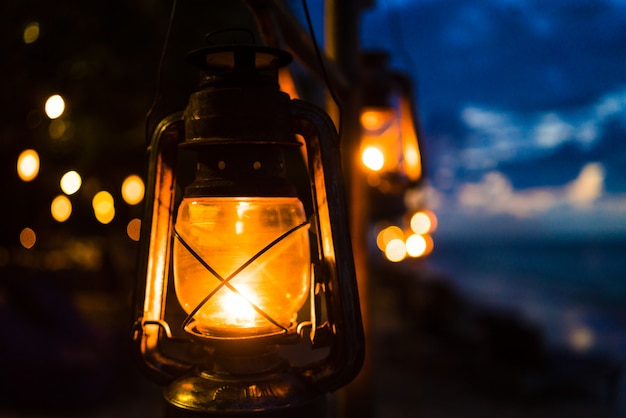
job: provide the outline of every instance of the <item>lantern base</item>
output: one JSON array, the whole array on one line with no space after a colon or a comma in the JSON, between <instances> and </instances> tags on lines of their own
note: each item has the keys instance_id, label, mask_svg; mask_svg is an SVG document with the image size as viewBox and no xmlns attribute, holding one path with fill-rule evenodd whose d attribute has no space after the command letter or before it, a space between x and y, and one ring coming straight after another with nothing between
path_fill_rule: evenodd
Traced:
<instances>
[{"instance_id":1,"label":"lantern base","mask_svg":"<svg viewBox=\"0 0 626 418\"><path fill-rule=\"evenodd\" d=\"M328 416L328 408L325 395L314 391L295 376L281 375L225 379L201 374L182 378L174 382L164 390L165 404L165 418L198 417L202 416L213 417L312 417L318 418Z\"/></svg>"},{"instance_id":2,"label":"lantern base","mask_svg":"<svg viewBox=\"0 0 626 418\"><path fill-rule=\"evenodd\" d=\"M239 352L235 350L217 350L213 357L214 362L209 369L179 378L164 389L164 397L166 401L165 416L169 418L204 416L213 417L324 417L328 415L325 394L318 391L280 358L274 348L264 350Z\"/></svg>"}]
</instances>

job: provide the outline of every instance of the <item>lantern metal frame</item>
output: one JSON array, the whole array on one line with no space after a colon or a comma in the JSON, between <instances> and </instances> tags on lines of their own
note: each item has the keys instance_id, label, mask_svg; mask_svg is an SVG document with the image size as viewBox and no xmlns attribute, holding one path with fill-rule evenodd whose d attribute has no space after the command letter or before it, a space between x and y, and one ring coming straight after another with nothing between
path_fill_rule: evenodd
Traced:
<instances>
[{"instance_id":1,"label":"lantern metal frame","mask_svg":"<svg viewBox=\"0 0 626 418\"><path fill-rule=\"evenodd\" d=\"M146 200L147 204L142 224L139 277L135 298L137 302L133 337L135 350L146 370L156 381L168 385L164 393L173 416L188 410L195 413L248 415L260 412L311 415L320 414L323 395L342 387L357 375L364 358L364 340L342 175L338 137L333 123L322 109L303 101L291 99L275 85L261 85L276 75L274 66L285 65L291 56L271 48L233 45L204 49L190 55L190 61L205 66L212 54L235 54L237 63L249 66L243 73L222 75L218 86L200 87L196 109L190 111L192 98L186 111L173 114L160 121L150 138ZM170 270L177 168L180 145L187 144L200 149L222 143L237 147L274 144L277 138L288 136L292 142L297 134L302 138L314 214L312 222L317 241L316 259L312 259L314 270L310 301L312 308L310 323L300 323L295 333L251 339L208 340L191 336L177 338L165 318ZM327 355L304 365L292 366L280 361L272 348L275 344L310 339L312 347L327 347ZM168 349L172 342L190 346L201 354L198 362L182 361ZM258 58L274 55L271 65ZM268 116L277 108L283 113L277 118ZM266 127L268 119L275 122L274 126ZM215 361L219 363L219 372L215 372ZM260 70L272 73L258 76Z\"/></svg>"}]
</instances>

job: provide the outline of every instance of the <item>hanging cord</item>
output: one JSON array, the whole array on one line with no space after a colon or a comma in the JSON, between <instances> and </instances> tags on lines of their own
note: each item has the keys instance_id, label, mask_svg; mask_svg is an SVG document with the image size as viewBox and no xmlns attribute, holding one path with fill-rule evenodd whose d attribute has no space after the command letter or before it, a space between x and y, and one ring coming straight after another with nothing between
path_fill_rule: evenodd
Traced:
<instances>
[{"instance_id":1,"label":"hanging cord","mask_svg":"<svg viewBox=\"0 0 626 418\"><path fill-rule=\"evenodd\" d=\"M306 19L308 28L314 47L316 53L316 57L320 66L325 83L330 95L338 110L338 136L341 140L342 124L343 126L342 120L343 114L341 105L336 95L328 75L316 38L308 6L306 0L302 0L302 5Z\"/></svg>"},{"instance_id":2,"label":"hanging cord","mask_svg":"<svg viewBox=\"0 0 626 418\"><path fill-rule=\"evenodd\" d=\"M146 116L146 138L150 138L150 126L149 126L152 115L159 101L161 92L162 76L164 62L168 51L168 47L174 20L175 18L177 7L177 0L173 0L167 29L164 42L158 64L156 86L156 93Z\"/></svg>"}]
</instances>

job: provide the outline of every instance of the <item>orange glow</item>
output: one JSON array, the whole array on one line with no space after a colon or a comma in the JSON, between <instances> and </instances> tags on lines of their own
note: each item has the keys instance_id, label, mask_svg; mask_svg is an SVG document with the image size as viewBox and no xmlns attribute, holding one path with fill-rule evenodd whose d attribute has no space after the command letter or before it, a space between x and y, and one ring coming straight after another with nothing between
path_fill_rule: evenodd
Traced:
<instances>
[{"instance_id":1,"label":"orange glow","mask_svg":"<svg viewBox=\"0 0 626 418\"><path fill-rule=\"evenodd\" d=\"M101 191L96 194L92 200L92 205L96 219L103 224L107 224L111 222L115 217L115 213L114 200L111 194L105 191Z\"/></svg>"},{"instance_id":2,"label":"orange glow","mask_svg":"<svg viewBox=\"0 0 626 418\"><path fill-rule=\"evenodd\" d=\"M35 245L36 241L36 235L34 231L30 228L29 229L28 227L23 229L20 233L20 242L23 247L27 249L31 248Z\"/></svg>"},{"instance_id":3,"label":"orange glow","mask_svg":"<svg viewBox=\"0 0 626 418\"><path fill-rule=\"evenodd\" d=\"M70 216L72 212L72 205L68 197L64 195L58 195L53 201L51 205L51 213L53 218L58 222L65 222Z\"/></svg>"},{"instance_id":4,"label":"orange glow","mask_svg":"<svg viewBox=\"0 0 626 418\"><path fill-rule=\"evenodd\" d=\"M139 203L143 200L145 189L143 180L139 176L135 175L129 175L123 182L121 191L124 201L130 205L135 205Z\"/></svg>"},{"instance_id":5,"label":"orange glow","mask_svg":"<svg viewBox=\"0 0 626 418\"><path fill-rule=\"evenodd\" d=\"M31 181L37 177L39 171L40 165L40 161L38 153L34 150L30 149L25 150L19 155L17 163L17 169L18 175L20 179L26 182Z\"/></svg>"},{"instance_id":6,"label":"orange glow","mask_svg":"<svg viewBox=\"0 0 626 418\"><path fill-rule=\"evenodd\" d=\"M360 117L362 129L361 146L361 159L366 168L375 171L393 171L398 166L398 158L401 152L398 122L393 108L365 108Z\"/></svg>"},{"instance_id":7,"label":"orange glow","mask_svg":"<svg viewBox=\"0 0 626 418\"><path fill-rule=\"evenodd\" d=\"M390 111L387 109L383 109L379 110L367 110L363 111L360 118L362 126L365 130L372 131L379 130L383 128L385 123L389 123L389 121L392 116L389 115Z\"/></svg>"},{"instance_id":8,"label":"orange glow","mask_svg":"<svg viewBox=\"0 0 626 418\"><path fill-rule=\"evenodd\" d=\"M434 242L432 236L428 234L422 236L424 239L426 243L426 248L423 255L425 256L431 253L433 253L432 252L434 248Z\"/></svg>"},{"instance_id":9,"label":"orange glow","mask_svg":"<svg viewBox=\"0 0 626 418\"><path fill-rule=\"evenodd\" d=\"M418 180L422 174L422 167L420 151L418 144L417 131L415 126L414 117L411 110L410 100L405 96L401 96L399 103L399 107L403 156L404 160L403 165L403 170L408 178L413 181Z\"/></svg>"},{"instance_id":10,"label":"orange glow","mask_svg":"<svg viewBox=\"0 0 626 418\"><path fill-rule=\"evenodd\" d=\"M292 99L296 99L300 97L293 77L289 68L290 67L283 67L279 69L279 81L280 89L288 94Z\"/></svg>"},{"instance_id":11,"label":"orange glow","mask_svg":"<svg viewBox=\"0 0 626 418\"><path fill-rule=\"evenodd\" d=\"M259 198L200 197L196 198L184 198L179 208L175 227L178 234L197 254L192 254L179 238L175 238L173 247L174 265L174 283L177 297L183 309L189 314L194 313L193 330L207 336L234 336L271 334L289 328L296 318L297 313L308 297L310 281L310 256L308 228L304 225L306 218L302 203L296 198ZM298 225L304 226L293 230L289 235L255 259L255 255L274 240ZM218 275L224 279L234 274L228 285L223 285ZM212 270L207 269L197 257L210 265ZM253 259L243 270L237 270ZM207 295L213 295L205 301ZM268 320L268 315L274 322Z\"/></svg>"},{"instance_id":12,"label":"orange glow","mask_svg":"<svg viewBox=\"0 0 626 418\"><path fill-rule=\"evenodd\" d=\"M133 218L127 225L127 229L126 229L128 237L134 241L139 241L140 237L141 224L141 220L137 218Z\"/></svg>"},{"instance_id":13,"label":"orange glow","mask_svg":"<svg viewBox=\"0 0 626 418\"><path fill-rule=\"evenodd\" d=\"M395 226L390 226L385 228L378 233L376 241L378 247L381 251L385 251L386 248L390 241L394 239L398 239L402 240L404 236L403 231L399 227L394 225Z\"/></svg>"}]
</instances>

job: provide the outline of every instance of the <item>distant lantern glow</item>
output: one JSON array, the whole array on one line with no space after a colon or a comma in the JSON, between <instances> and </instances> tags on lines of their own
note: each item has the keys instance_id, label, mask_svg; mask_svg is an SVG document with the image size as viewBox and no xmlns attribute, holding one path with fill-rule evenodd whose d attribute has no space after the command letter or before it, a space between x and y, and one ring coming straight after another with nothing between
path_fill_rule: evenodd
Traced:
<instances>
[{"instance_id":1,"label":"distant lantern glow","mask_svg":"<svg viewBox=\"0 0 626 418\"><path fill-rule=\"evenodd\" d=\"M96 218L99 222L103 224L107 224L111 222L115 216L114 200L112 196L109 192L101 191L96 194L92 200L92 205L94 210L94 214Z\"/></svg>"},{"instance_id":2,"label":"distant lantern glow","mask_svg":"<svg viewBox=\"0 0 626 418\"><path fill-rule=\"evenodd\" d=\"M26 227L20 233L20 243L24 248L29 249L33 247L36 242L36 235L34 231L30 228Z\"/></svg>"},{"instance_id":3,"label":"distant lantern glow","mask_svg":"<svg viewBox=\"0 0 626 418\"><path fill-rule=\"evenodd\" d=\"M133 218L127 225L127 229L126 229L128 237L134 241L139 241L140 237L141 224L141 220L137 218Z\"/></svg>"},{"instance_id":4,"label":"distant lantern glow","mask_svg":"<svg viewBox=\"0 0 626 418\"><path fill-rule=\"evenodd\" d=\"M396 262L402 261L406 257L407 253L405 242L401 239L396 238L391 240L385 247L385 255L389 261Z\"/></svg>"},{"instance_id":5,"label":"distant lantern glow","mask_svg":"<svg viewBox=\"0 0 626 418\"><path fill-rule=\"evenodd\" d=\"M64 193L68 195L72 195L80 189L82 182L81 176L75 171L70 171L65 173L61 179L60 184L61 188Z\"/></svg>"},{"instance_id":6,"label":"distant lantern glow","mask_svg":"<svg viewBox=\"0 0 626 418\"><path fill-rule=\"evenodd\" d=\"M27 44L31 44L37 41L39 37L40 33L39 22L30 22L25 28L23 34L23 41Z\"/></svg>"},{"instance_id":7,"label":"distant lantern glow","mask_svg":"<svg viewBox=\"0 0 626 418\"><path fill-rule=\"evenodd\" d=\"M384 165L384 156L382 151L374 146L371 146L364 149L362 153L362 161L365 166L373 171L377 171L381 170Z\"/></svg>"},{"instance_id":8,"label":"distant lantern glow","mask_svg":"<svg viewBox=\"0 0 626 418\"><path fill-rule=\"evenodd\" d=\"M36 178L38 174L40 165L40 161L38 153L34 150L30 149L27 149L20 154L18 158L17 165L17 169L18 175L20 179L27 182L32 180Z\"/></svg>"},{"instance_id":9,"label":"distant lantern glow","mask_svg":"<svg viewBox=\"0 0 626 418\"><path fill-rule=\"evenodd\" d=\"M123 181L121 193L124 201L130 205L135 205L139 203L143 200L145 190L143 181L139 176L135 175L130 175Z\"/></svg>"},{"instance_id":10,"label":"distant lantern glow","mask_svg":"<svg viewBox=\"0 0 626 418\"><path fill-rule=\"evenodd\" d=\"M65 222L70 216L72 212L72 206L70 201L68 197L64 195L58 195L53 201L51 205L51 213L53 218L58 222Z\"/></svg>"},{"instance_id":11,"label":"distant lantern glow","mask_svg":"<svg viewBox=\"0 0 626 418\"><path fill-rule=\"evenodd\" d=\"M427 250L427 242L424 236L417 234L413 234L407 238L406 245L406 250L408 255L412 257L419 257L425 254Z\"/></svg>"},{"instance_id":12,"label":"distant lantern glow","mask_svg":"<svg viewBox=\"0 0 626 418\"><path fill-rule=\"evenodd\" d=\"M56 94L51 96L47 99L45 105L45 112L47 116L51 119L56 119L61 116L64 112L65 108L65 102L61 95Z\"/></svg>"}]
</instances>

